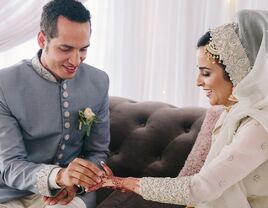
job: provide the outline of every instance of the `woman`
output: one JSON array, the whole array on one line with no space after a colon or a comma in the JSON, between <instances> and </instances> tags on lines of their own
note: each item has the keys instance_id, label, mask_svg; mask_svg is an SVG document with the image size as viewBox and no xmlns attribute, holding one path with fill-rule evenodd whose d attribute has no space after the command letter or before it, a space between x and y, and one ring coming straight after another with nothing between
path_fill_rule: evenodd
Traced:
<instances>
[{"instance_id":1,"label":"woman","mask_svg":"<svg viewBox=\"0 0 268 208\"><path fill-rule=\"evenodd\" d=\"M199 73L196 84L204 89L212 105L225 105L226 109L222 114L215 127L212 138L212 145L204 165L198 174L190 176L171 178L154 178L150 177L140 178L121 178L113 176L111 171L106 165L102 164L107 176L103 180L102 187L112 187L135 192L146 199L160 202L194 206L200 208L232 208L236 207L247 208L268 207L268 92L268 11L259 11L245 10L238 13L236 24L229 24L210 30L198 43L197 58Z\"/></svg>"}]
</instances>

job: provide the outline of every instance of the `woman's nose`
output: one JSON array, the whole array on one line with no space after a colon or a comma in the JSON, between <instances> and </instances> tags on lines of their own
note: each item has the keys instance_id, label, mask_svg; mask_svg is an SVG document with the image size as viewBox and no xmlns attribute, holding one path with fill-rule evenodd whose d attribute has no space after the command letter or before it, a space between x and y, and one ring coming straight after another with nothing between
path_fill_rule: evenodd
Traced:
<instances>
[{"instance_id":1,"label":"woman's nose","mask_svg":"<svg viewBox=\"0 0 268 208\"><path fill-rule=\"evenodd\" d=\"M196 84L198 87L203 86L203 82L204 84L202 77L199 75L198 75L196 80Z\"/></svg>"}]
</instances>

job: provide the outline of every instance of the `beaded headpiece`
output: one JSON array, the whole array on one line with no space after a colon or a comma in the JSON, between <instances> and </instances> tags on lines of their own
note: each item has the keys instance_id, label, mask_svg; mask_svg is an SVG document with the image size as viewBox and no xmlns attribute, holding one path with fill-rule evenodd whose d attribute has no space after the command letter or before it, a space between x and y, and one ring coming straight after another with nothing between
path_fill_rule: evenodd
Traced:
<instances>
[{"instance_id":1,"label":"beaded headpiece","mask_svg":"<svg viewBox=\"0 0 268 208\"><path fill-rule=\"evenodd\" d=\"M241 43L239 38L235 31L237 28L237 24L231 23L233 24L227 24L217 28L209 30L211 38L209 42L205 47L205 52L210 58L220 60L218 61L226 66L225 70L229 75L234 87L248 74L251 69L250 62L245 50Z\"/></svg>"}]
</instances>

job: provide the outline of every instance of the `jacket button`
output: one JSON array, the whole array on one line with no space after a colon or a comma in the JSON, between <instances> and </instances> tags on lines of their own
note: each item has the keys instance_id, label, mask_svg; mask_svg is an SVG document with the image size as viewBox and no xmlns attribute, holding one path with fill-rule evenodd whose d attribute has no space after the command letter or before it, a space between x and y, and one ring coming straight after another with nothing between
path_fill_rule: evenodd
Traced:
<instances>
[{"instance_id":1,"label":"jacket button","mask_svg":"<svg viewBox=\"0 0 268 208\"><path fill-rule=\"evenodd\" d=\"M63 104L64 109L65 108L68 108L69 106L69 102L65 101Z\"/></svg>"},{"instance_id":2,"label":"jacket button","mask_svg":"<svg viewBox=\"0 0 268 208\"><path fill-rule=\"evenodd\" d=\"M64 138L67 142L70 138L70 135L68 134L67 133L64 137Z\"/></svg>"},{"instance_id":3,"label":"jacket button","mask_svg":"<svg viewBox=\"0 0 268 208\"><path fill-rule=\"evenodd\" d=\"M64 126L66 129L70 128L70 123L68 122L67 121L64 125Z\"/></svg>"},{"instance_id":4,"label":"jacket button","mask_svg":"<svg viewBox=\"0 0 268 208\"><path fill-rule=\"evenodd\" d=\"M63 97L66 98L68 97L68 92L66 91L63 92Z\"/></svg>"},{"instance_id":5,"label":"jacket button","mask_svg":"<svg viewBox=\"0 0 268 208\"><path fill-rule=\"evenodd\" d=\"M70 113L71 112L68 111L64 112L64 117L68 118L69 116L70 118Z\"/></svg>"}]
</instances>

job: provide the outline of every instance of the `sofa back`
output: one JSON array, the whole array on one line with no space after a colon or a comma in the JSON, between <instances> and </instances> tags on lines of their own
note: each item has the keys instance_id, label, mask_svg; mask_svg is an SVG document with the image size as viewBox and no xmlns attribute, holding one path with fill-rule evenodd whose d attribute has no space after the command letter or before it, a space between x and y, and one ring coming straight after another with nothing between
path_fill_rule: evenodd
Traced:
<instances>
[{"instance_id":1,"label":"sofa back","mask_svg":"<svg viewBox=\"0 0 268 208\"><path fill-rule=\"evenodd\" d=\"M110 110L111 132L110 154L107 163L116 176L132 176L136 177L149 176L157 176L161 177L167 176L174 177L178 175L179 171L183 166L186 159L193 145L199 131L207 109L196 107L185 107L179 108L165 103L157 102L137 102L125 98L115 97L110 97Z\"/></svg>"}]
</instances>

